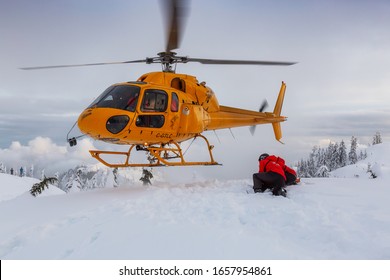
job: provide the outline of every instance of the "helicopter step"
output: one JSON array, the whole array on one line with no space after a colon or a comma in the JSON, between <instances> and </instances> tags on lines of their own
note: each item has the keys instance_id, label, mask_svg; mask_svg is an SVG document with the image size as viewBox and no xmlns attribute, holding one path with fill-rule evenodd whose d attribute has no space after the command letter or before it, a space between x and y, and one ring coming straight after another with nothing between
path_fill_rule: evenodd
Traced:
<instances>
[{"instance_id":1,"label":"helicopter step","mask_svg":"<svg viewBox=\"0 0 390 280\"><path fill-rule=\"evenodd\" d=\"M180 166L203 165L221 165L214 160L212 153L214 146L209 144L207 138L200 134L199 134L193 138L201 137L206 143L210 158L209 161L185 161L184 154L179 144L175 141L171 141L167 144L153 145L142 145L132 144L127 152L111 151L90 150L90 155L105 165L112 168L127 167L147 167L170 166ZM149 153L148 159L150 163L131 163L130 159L134 146L137 151L145 151ZM101 157L101 155L120 156L125 157L124 163L110 163Z\"/></svg>"}]
</instances>

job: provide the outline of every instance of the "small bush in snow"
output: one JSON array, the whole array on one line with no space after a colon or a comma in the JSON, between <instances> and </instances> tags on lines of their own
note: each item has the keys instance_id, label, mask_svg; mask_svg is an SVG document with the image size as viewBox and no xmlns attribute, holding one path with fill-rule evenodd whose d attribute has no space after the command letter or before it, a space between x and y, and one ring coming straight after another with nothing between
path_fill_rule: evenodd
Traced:
<instances>
[{"instance_id":1,"label":"small bush in snow","mask_svg":"<svg viewBox=\"0 0 390 280\"><path fill-rule=\"evenodd\" d=\"M39 194L41 194L44 189L47 188L49 184L55 184L53 183L57 182L57 178L53 177L48 177L50 178L44 177L42 181L33 185L30 191L31 195L36 196Z\"/></svg>"}]
</instances>

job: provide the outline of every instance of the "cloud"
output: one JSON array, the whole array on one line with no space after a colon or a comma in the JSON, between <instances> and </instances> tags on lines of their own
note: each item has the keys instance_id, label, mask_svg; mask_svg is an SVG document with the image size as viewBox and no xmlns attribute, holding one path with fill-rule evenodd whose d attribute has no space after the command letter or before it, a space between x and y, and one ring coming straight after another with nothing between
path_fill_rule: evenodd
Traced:
<instances>
[{"instance_id":1,"label":"cloud","mask_svg":"<svg viewBox=\"0 0 390 280\"><path fill-rule=\"evenodd\" d=\"M61 146L56 144L49 138L39 136L28 142L26 146L17 141L12 142L8 149L0 149L0 162L4 163L8 169L12 168L17 171L20 167L29 168L34 165L35 173L45 169L45 174L52 175L56 172L61 172L81 164L92 163L97 163L91 157L88 151L95 148L90 139L82 139L77 146L71 148L66 146ZM35 176L39 176L39 174L35 174Z\"/></svg>"},{"instance_id":2,"label":"cloud","mask_svg":"<svg viewBox=\"0 0 390 280\"><path fill-rule=\"evenodd\" d=\"M372 137L376 132L380 132L386 135L390 135L390 114L388 111L380 110L375 111L371 110L355 110L357 111L334 112L322 113L321 117L317 116L314 117L311 126L311 132L315 135L327 135L328 137L357 136L368 136Z\"/></svg>"}]
</instances>

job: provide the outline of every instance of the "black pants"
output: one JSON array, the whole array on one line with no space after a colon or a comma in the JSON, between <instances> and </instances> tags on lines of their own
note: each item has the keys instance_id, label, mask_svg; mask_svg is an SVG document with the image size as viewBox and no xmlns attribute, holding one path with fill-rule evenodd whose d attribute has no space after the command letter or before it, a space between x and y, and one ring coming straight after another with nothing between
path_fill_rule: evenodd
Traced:
<instances>
[{"instance_id":1,"label":"black pants","mask_svg":"<svg viewBox=\"0 0 390 280\"><path fill-rule=\"evenodd\" d=\"M286 183L287 187L289 185L295 185L296 183L296 181L297 177L295 175L288 172L285 172L286 177L287 181L286 179Z\"/></svg>"},{"instance_id":2,"label":"black pants","mask_svg":"<svg viewBox=\"0 0 390 280\"><path fill-rule=\"evenodd\" d=\"M285 181L282 175L279 174L274 172L262 172L258 173L254 173L253 176L253 186L254 192L263 192L268 188L272 189L273 193L277 193L280 190L285 187Z\"/></svg>"}]
</instances>

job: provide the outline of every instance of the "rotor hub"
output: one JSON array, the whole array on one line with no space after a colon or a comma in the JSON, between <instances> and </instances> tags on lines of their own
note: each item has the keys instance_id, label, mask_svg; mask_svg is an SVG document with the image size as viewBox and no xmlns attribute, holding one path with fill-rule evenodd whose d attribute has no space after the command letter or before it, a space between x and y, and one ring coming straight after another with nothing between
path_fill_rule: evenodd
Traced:
<instances>
[{"instance_id":1,"label":"rotor hub","mask_svg":"<svg viewBox=\"0 0 390 280\"><path fill-rule=\"evenodd\" d=\"M156 63L160 63L162 66L162 71L165 72L169 72L174 73L176 68L176 64L179 63L187 63L188 61L188 57L176 56L177 52L159 52L157 57L147 58L146 59L146 63L149 64Z\"/></svg>"}]
</instances>

